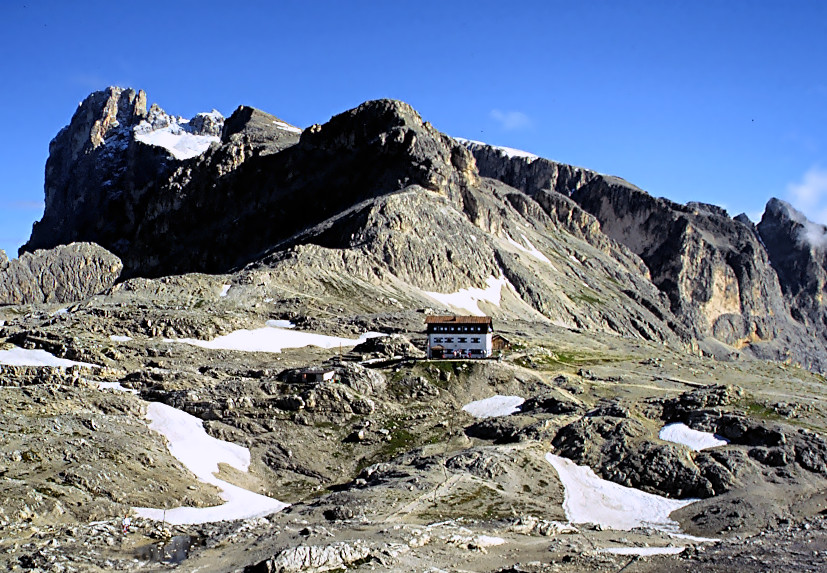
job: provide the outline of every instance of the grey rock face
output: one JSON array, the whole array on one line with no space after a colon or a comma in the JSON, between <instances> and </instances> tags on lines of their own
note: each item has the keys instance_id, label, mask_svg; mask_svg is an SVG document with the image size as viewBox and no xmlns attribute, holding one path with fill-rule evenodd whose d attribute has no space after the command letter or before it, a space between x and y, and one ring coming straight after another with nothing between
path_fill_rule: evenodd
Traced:
<instances>
[{"instance_id":1,"label":"grey rock face","mask_svg":"<svg viewBox=\"0 0 827 573\"><path fill-rule=\"evenodd\" d=\"M386 387L387 383L384 377L380 372L366 368L358 364L350 363L343 363L339 369L339 373L341 378L342 383L365 395L369 395L383 391Z\"/></svg>"},{"instance_id":2,"label":"grey rock face","mask_svg":"<svg viewBox=\"0 0 827 573\"><path fill-rule=\"evenodd\" d=\"M649 278L667 298L671 312L694 339L713 338L760 358L797 361L809 367L822 368L827 365L827 356L822 343L814 343L806 331L790 318L790 306L784 298L774 267L776 258L790 260L780 250L770 265L770 257L752 225L745 224L742 218L731 219L723 208L701 203L691 203L685 206L654 197L621 179L537 158L514 157L489 146L469 144L482 175L496 178L523 191L543 203L560 203L556 195L568 195L581 207L596 218L600 232L592 231L591 236L607 236L640 257L648 268Z\"/></svg>"},{"instance_id":3,"label":"grey rock face","mask_svg":"<svg viewBox=\"0 0 827 573\"><path fill-rule=\"evenodd\" d=\"M240 106L224 123L223 129L220 134L224 143L244 144L249 147L261 148L260 154L264 155L277 152L293 145L298 142L301 130L290 125L276 117L255 108L247 106Z\"/></svg>"},{"instance_id":4,"label":"grey rock face","mask_svg":"<svg viewBox=\"0 0 827 573\"><path fill-rule=\"evenodd\" d=\"M600 220L602 231L628 247L645 261L652 275L652 280L669 298L672 311L700 338L710 335L734 346L775 338L788 312L780 295L780 289L765 252L754 234L743 225L707 208L697 210L653 197L623 181L600 177L576 191L572 198Z\"/></svg>"},{"instance_id":5,"label":"grey rock face","mask_svg":"<svg viewBox=\"0 0 827 573\"><path fill-rule=\"evenodd\" d=\"M170 116L154 103L148 111L145 92L109 86L106 90L93 93L81 103L70 121L50 143L45 175L45 209L43 218L35 224L29 241L19 249L21 253L77 241L95 242L123 257L153 195L157 193L158 182L166 180L182 162L166 148L142 142L137 138L160 129L170 129L177 134L220 136L224 119L216 112L198 115L188 122L178 117Z\"/></svg>"},{"instance_id":6,"label":"grey rock face","mask_svg":"<svg viewBox=\"0 0 827 573\"><path fill-rule=\"evenodd\" d=\"M564 195L570 195L585 184L599 176L597 172L541 158L516 156L503 149L475 142L461 140L472 153L481 175L499 180L532 196L542 191L554 190Z\"/></svg>"},{"instance_id":7,"label":"grey rock face","mask_svg":"<svg viewBox=\"0 0 827 573\"><path fill-rule=\"evenodd\" d=\"M152 276L198 270L209 272L223 271L245 263L301 231L370 198L394 192L414 184L459 201L460 187L476 176L468 151L424 122L409 105L387 100L370 102L303 132L299 140L298 129L262 112L242 107L228 119L222 133L223 145L183 164L170 158L163 150L127 138L122 146L106 146L111 156L100 151L82 156L66 152L65 138L88 139L87 117L105 116L109 99L93 94L53 145L51 164L60 163L60 168L47 169L47 212L23 250L69 241L84 233L122 257L126 275ZM119 102L130 94L113 89L104 94ZM92 173L76 183L69 177L75 172ZM132 125L147 115L143 108L137 109ZM146 154L154 154L140 170L134 168ZM104 174L121 173L116 180L104 179ZM150 114L158 122L164 123L161 113Z\"/></svg>"},{"instance_id":8,"label":"grey rock face","mask_svg":"<svg viewBox=\"0 0 827 573\"><path fill-rule=\"evenodd\" d=\"M407 358L425 358L425 352L412 345L408 339L400 335L392 335L388 336L369 338L364 342L354 347L353 351L358 353L374 355L380 357L392 358L397 356Z\"/></svg>"},{"instance_id":9,"label":"grey rock face","mask_svg":"<svg viewBox=\"0 0 827 573\"><path fill-rule=\"evenodd\" d=\"M330 274L338 296L354 286L340 283L357 280L360 288L393 287L379 298L395 305L433 306L433 299L423 299L421 291L449 293L468 288L488 289L490 280L506 280L500 308L536 317L538 312L561 325L573 328L593 328L665 342L686 338L662 294L651 284L646 266L635 253L600 232L599 222L567 197L545 190L531 197L501 183L479 177L472 154L458 142L438 132L405 103L387 100L369 102L303 132L264 112L241 106L222 126L221 142L195 158L179 162L163 150L134 140L136 131L168 128L177 120L156 106L145 111L145 95L114 89L90 96L54 145L52 164L60 161L63 171L79 174L77 181L55 173L47 177L47 211L24 250L44 242L60 242L85 233L123 258L125 277L191 272L223 272L256 260L289 274L293 289L306 278L308 288L319 289L320 278ZM118 106L125 109L116 129L95 148L89 126ZM592 172L558 165L555 180L575 187L596 177ZM86 154L71 155L66 139L89 140ZM198 129L215 131L207 113Z\"/></svg>"},{"instance_id":10,"label":"grey rock face","mask_svg":"<svg viewBox=\"0 0 827 573\"><path fill-rule=\"evenodd\" d=\"M32 253L26 253L16 260L0 260L0 304L60 303L81 300L100 292L112 286L118 278L122 269L121 261L116 256L97 245L89 243L74 243L48 250L39 250Z\"/></svg>"},{"instance_id":11,"label":"grey rock face","mask_svg":"<svg viewBox=\"0 0 827 573\"><path fill-rule=\"evenodd\" d=\"M116 228L135 226L116 199L126 192L142 187L165 170L160 156L155 152L130 146L130 130L147 116L145 92L118 88L109 88L90 95L80 104L69 125L62 129L50 144L45 176L45 209L43 219L35 224L30 240L21 249L21 253L77 241L90 241L105 245L109 242L105 240Z\"/></svg>"},{"instance_id":12,"label":"grey rock face","mask_svg":"<svg viewBox=\"0 0 827 573\"><path fill-rule=\"evenodd\" d=\"M812 222L786 202L772 198L768 203L761 221L756 227L768 252L773 265L777 272L782 290L791 308L793 318L819 336L822 341L827 340L827 326L825 322L824 292L827 285L827 227Z\"/></svg>"}]
</instances>

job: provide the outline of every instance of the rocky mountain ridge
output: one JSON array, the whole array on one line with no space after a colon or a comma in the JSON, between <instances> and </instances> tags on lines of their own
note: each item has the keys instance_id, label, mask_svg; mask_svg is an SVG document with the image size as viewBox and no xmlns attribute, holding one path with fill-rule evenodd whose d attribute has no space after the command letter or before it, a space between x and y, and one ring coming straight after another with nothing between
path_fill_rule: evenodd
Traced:
<instances>
[{"instance_id":1,"label":"rocky mountain ridge","mask_svg":"<svg viewBox=\"0 0 827 573\"><path fill-rule=\"evenodd\" d=\"M761 358L793 361L818 369L827 365L824 328L816 342L806 331L824 312L809 305L813 289L800 301L785 272L782 286L760 234L770 223L752 227L714 206L691 204L685 206L652 196L621 179L525 154L452 138L438 132L406 104L387 100L370 102L303 131L261 111L242 106L225 121L218 113L200 114L188 122L169 115L154 103L147 112L145 93L111 87L84 100L70 123L53 141L46 172L46 211L23 251L73 240L94 240L124 260L124 278L187 272L224 272L247 265L276 268L304 259L316 270L340 263L324 260L345 248L350 258L348 274L373 284L397 284L381 297L426 307L430 292L445 293L484 288L502 278L512 302L500 308L506 312L535 313L573 328L592 328L693 346L719 356L747 354ZM183 145L191 156L160 145L161 137L200 137L198 145ZM622 300L619 311L606 304L608 298ZM317 253L309 259L297 255L309 249Z\"/></svg>"},{"instance_id":2,"label":"rocky mountain ridge","mask_svg":"<svg viewBox=\"0 0 827 573\"><path fill-rule=\"evenodd\" d=\"M799 213L791 214L789 206L778 208L783 203L773 198L768 204L762 223L756 227L743 215L733 219L720 207L698 203L683 205L653 196L621 179L539 158L526 157L474 142L468 142L481 174L500 180L534 196L552 191L572 198L578 205L597 218L602 232L641 257L649 270L652 282L668 297L671 311L697 340L713 339L762 358L799 361L819 369L824 366L823 347L827 341L821 327L815 327L819 339L814 340L811 333L819 317L825 317L823 307L812 302L821 298L819 285L809 283L824 275L824 262L810 264L808 273L791 272L792 259L813 258L812 253L824 253L823 246L800 240L803 230L813 226ZM802 351L789 354L784 349L797 345ZM804 288L808 293L799 300L795 297Z\"/></svg>"}]
</instances>

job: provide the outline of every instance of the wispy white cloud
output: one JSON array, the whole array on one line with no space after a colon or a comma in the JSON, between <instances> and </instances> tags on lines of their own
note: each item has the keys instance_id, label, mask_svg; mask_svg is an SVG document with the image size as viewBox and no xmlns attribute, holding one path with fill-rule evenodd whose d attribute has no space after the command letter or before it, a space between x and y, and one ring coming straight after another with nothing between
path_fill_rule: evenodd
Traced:
<instances>
[{"instance_id":1,"label":"wispy white cloud","mask_svg":"<svg viewBox=\"0 0 827 573\"><path fill-rule=\"evenodd\" d=\"M812 166L803 176L800 182L789 183L786 188L787 198L792 206L800 212L801 218L799 222L803 227L799 239L806 241L815 246L823 248L827 247L827 229L824 225L827 221L827 170L819 166Z\"/></svg>"},{"instance_id":2,"label":"wispy white cloud","mask_svg":"<svg viewBox=\"0 0 827 573\"><path fill-rule=\"evenodd\" d=\"M827 170L819 166L813 166L804 174L800 182L790 183L787 186L787 195L792 205L801 211L809 218L813 218L816 214L821 215L827 208Z\"/></svg>"},{"instance_id":3,"label":"wispy white cloud","mask_svg":"<svg viewBox=\"0 0 827 573\"><path fill-rule=\"evenodd\" d=\"M497 121L504 130L509 131L525 129L532 127L532 122L528 115L519 111L504 111L497 109L493 109L489 114L491 118Z\"/></svg>"}]
</instances>

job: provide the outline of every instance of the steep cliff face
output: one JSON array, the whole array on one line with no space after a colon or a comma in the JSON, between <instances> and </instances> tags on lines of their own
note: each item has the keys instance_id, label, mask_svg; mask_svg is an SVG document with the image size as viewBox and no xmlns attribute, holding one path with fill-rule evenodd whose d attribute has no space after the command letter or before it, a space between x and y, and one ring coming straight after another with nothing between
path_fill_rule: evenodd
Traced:
<instances>
[{"instance_id":1,"label":"steep cliff face","mask_svg":"<svg viewBox=\"0 0 827 573\"><path fill-rule=\"evenodd\" d=\"M163 169L155 157L136 157L134 152L127 153L128 142L123 136L126 130L138 124L147 115L145 93L117 88L110 88L104 91L93 93L80 104L69 125L62 129L50 144L45 174L45 209L43 219L35 224L30 240L21 249L20 253L81 240L95 241L104 233L106 225L123 223L117 204L112 203L111 196L120 192L124 179L123 174L131 160L147 166L146 170L138 170L153 176Z\"/></svg>"},{"instance_id":2,"label":"steep cliff face","mask_svg":"<svg viewBox=\"0 0 827 573\"><path fill-rule=\"evenodd\" d=\"M148 112L146 94L142 91L112 87L89 95L79 106L68 125L62 129L50 144L45 173L45 209L43 218L35 224L29 241L21 247L20 254L76 241L96 242L121 256L126 254L129 240L141 222L145 208L158 183L166 178L174 168L205 149L212 140L217 140L224 120L219 114L200 114L189 121L170 116L154 104Z\"/></svg>"},{"instance_id":3,"label":"steep cliff face","mask_svg":"<svg viewBox=\"0 0 827 573\"><path fill-rule=\"evenodd\" d=\"M782 290L791 308L793 318L822 339L827 341L827 320L824 297L827 286L827 227L812 222L786 202L773 198L768 203L757 230L769 254L770 259L777 272Z\"/></svg>"},{"instance_id":4,"label":"steep cliff face","mask_svg":"<svg viewBox=\"0 0 827 573\"><path fill-rule=\"evenodd\" d=\"M788 359L811 366L827 364L827 353L790 317L790 307L782 293L778 278L765 249L752 226L730 218L724 209L711 205L692 203L685 206L654 197L621 179L477 144L469 144L483 175L497 178L520 189L537 200L542 196L568 195L583 209L594 216L603 235L615 240L643 260L653 282L667 297L670 310L695 339L713 338L763 358Z\"/></svg>"},{"instance_id":5,"label":"steep cliff face","mask_svg":"<svg viewBox=\"0 0 827 573\"><path fill-rule=\"evenodd\" d=\"M481 175L499 180L532 196L543 190L553 190L568 196L586 183L600 175L593 171L557 162L515 150L462 139L457 139L471 151L474 156Z\"/></svg>"}]
</instances>

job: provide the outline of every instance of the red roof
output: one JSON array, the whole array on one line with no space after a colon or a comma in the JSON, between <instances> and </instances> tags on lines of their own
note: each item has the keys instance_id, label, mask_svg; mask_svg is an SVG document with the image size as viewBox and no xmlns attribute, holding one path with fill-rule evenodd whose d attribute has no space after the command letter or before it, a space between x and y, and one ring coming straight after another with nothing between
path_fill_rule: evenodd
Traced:
<instances>
[{"instance_id":1,"label":"red roof","mask_svg":"<svg viewBox=\"0 0 827 573\"><path fill-rule=\"evenodd\" d=\"M426 316L426 324L481 324L492 325L492 318L487 316L465 316L443 315Z\"/></svg>"}]
</instances>

